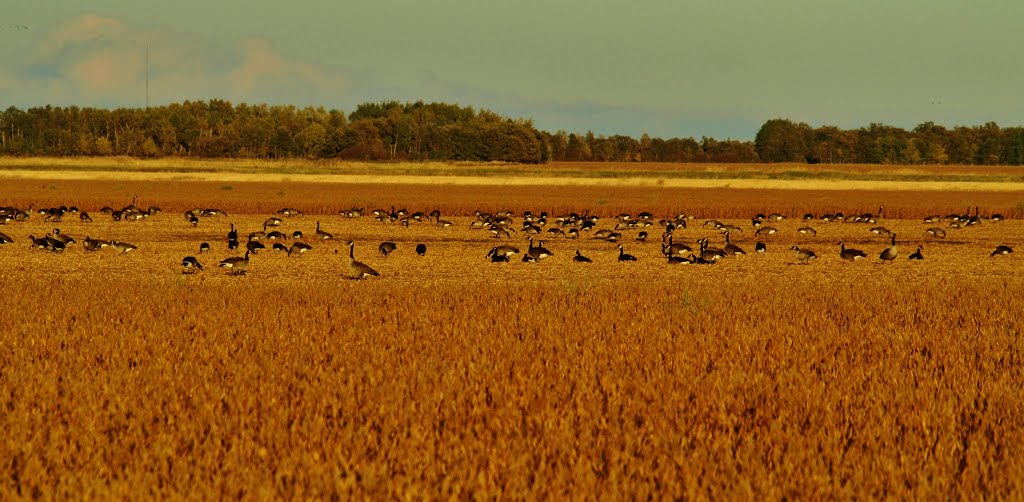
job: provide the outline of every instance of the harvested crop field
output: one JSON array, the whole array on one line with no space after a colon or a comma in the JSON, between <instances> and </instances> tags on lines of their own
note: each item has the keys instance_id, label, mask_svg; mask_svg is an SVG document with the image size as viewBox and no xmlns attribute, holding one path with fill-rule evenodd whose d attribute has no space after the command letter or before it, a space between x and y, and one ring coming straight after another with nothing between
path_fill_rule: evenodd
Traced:
<instances>
[{"instance_id":1,"label":"harvested crop field","mask_svg":"<svg viewBox=\"0 0 1024 502\"><path fill-rule=\"evenodd\" d=\"M1019 192L756 190L613 186L592 187L50 180L3 180L0 206L77 206L93 215L89 224L68 213L56 224L39 214L0 227L15 243L0 245L0 278L6 301L0 312L0 497L413 498L1018 498L1024 494L1024 341L1024 278L1020 253L990 257L997 245L1018 246L1024 233ZM594 231L615 227L614 215L648 210L658 219L683 211L696 217L672 235L676 243L725 245L723 233L701 224L712 217L735 227L731 239L748 253L708 265L666 263L656 220L646 243L635 240L641 228L622 229L618 243L593 238ZM529 247L523 231L506 240L469 227L475 210L513 210L517 229L526 210L550 212L543 244L555 255L536 263L491 263L484 255L497 244ZM299 229L312 250L298 257L266 249L252 256L245 276L232 276L215 264L240 253L225 244L231 222L238 227L242 245L276 209L291 206L305 211L274 228L289 236ZM453 226L411 222L407 226L336 214L349 208L392 208L439 211ZM588 211L603 218L575 240L549 233L555 214ZM920 221L930 214L962 213L969 207L1008 218L959 229ZM804 212L875 212L882 203L886 212L875 224L801 221ZM136 194L139 207L160 206L164 211L140 221L114 221L99 208L126 206ZM30 248L29 236L41 237L56 228L78 241L59 253ZM348 280L347 240L355 241L355 256L381 274L363 281ZM756 212L784 214L774 235L755 236L750 219ZM85 237L134 243L134 252L84 251ZM897 233L898 258L879 263L890 237L869 232L876 225ZM202 217L194 228L181 214L192 208L222 208L229 216ZM867 259L851 263L839 257L839 242L866 251ZM205 265L200 273L183 274L180 263L189 254ZM819 258L801 266L790 246L814 250ZM386 258L376 248L385 239L398 247ZM617 243L638 260L620 263ZM947 231L943 239L924 236L931 226ZM316 223L334 239L316 239ZM907 260L920 244L924 261ZM577 249L594 263L573 262ZM753 253L758 240L768 245L765 254ZM796 233L804 225L816 229L815 236Z\"/></svg>"}]
</instances>

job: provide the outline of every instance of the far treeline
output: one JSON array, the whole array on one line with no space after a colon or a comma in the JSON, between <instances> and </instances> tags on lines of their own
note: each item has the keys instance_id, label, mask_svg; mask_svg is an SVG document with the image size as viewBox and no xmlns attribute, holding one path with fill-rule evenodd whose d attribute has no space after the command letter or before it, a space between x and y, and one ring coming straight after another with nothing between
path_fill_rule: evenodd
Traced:
<instances>
[{"instance_id":1,"label":"far treeline","mask_svg":"<svg viewBox=\"0 0 1024 502\"><path fill-rule=\"evenodd\" d=\"M928 122L910 130L879 124L849 131L828 125L817 128L783 119L771 119L762 126L754 141L678 138L610 136L539 131L529 119L511 119L489 111L443 103L410 103L388 102L361 104L348 116L339 110L306 107L234 104L222 100L190 101L149 108L36 107L23 110L12 107L0 113L0 155L27 156L98 156L121 155L140 157L188 156L209 158L485 161L540 163L549 161L684 162L754 163L763 162L902 164L1024 164L1024 127L1002 128L995 124L950 129Z\"/></svg>"}]
</instances>

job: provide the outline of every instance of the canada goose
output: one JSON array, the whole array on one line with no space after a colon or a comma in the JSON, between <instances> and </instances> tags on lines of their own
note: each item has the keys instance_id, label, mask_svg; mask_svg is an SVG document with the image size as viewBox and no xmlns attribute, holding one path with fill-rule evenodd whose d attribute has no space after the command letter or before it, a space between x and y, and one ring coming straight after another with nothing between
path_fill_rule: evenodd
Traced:
<instances>
[{"instance_id":1,"label":"canada goose","mask_svg":"<svg viewBox=\"0 0 1024 502\"><path fill-rule=\"evenodd\" d=\"M490 255L489 259L491 263L506 263L510 261L509 255ZM523 260L525 262L530 262L535 261L527 255L524 255Z\"/></svg>"},{"instance_id":2,"label":"canada goose","mask_svg":"<svg viewBox=\"0 0 1024 502\"><path fill-rule=\"evenodd\" d=\"M841 249L840 256L843 260L854 261L867 258L867 254L862 251L856 249L850 248L846 248L844 242L839 243Z\"/></svg>"},{"instance_id":3,"label":"canada goose","mask_svg":"<svg viewBox=\"0 0 1024 502\"><path fill-rule=\"evenodd\" d=\"M938 215L931 215L929 216L924 218L923 221L925 223L937 223L941 221L942 217Z\"/></svg>"},{"instance_id":4,"label":"canada goose","mask_svg":"<svg viewBox=\"0 0 1024 502\"><path fill-rule=\"evenodd\" d=\"M1002 221L1005 219L1002 213L996 213L992 215L991 214L990 221L996 222L994 221Z\"/></svg>"},{"instance_id":5,"label":"canada goose","mask_svg":"<svg viewBox=\"0 0 1024 502\"><path fill-rule=\"evenodd\" d=\"M193 227L197 226L199 222L199 218L193 213L191 211L186 213L186 218Z\"/></svg>"},{"instance_id":6,"label":"canada goose","mask_svg":"<svg viewBox=\"0 0 1024 502\"><path fill-rule=\"evenodd\" d=\"M624 253L624 249L622 245L618 245L619 252L618 261L637 261L636 257L632 255Z\"/></svg>"},{"instance_id":7,"label":"canada goose","mask_svg":"<svg viewBox=\"0 0 1024 502\"><path fill-rule=\"evenodd\" d=\"M689 253L693 250L688 246L684 244L679 244L673 243L673 236L669 233L667 236L667 245L664 243L665 237L663 237L662 252L667 256L682 256L683 253Z\"/></svg>"},{"instance_id":8,"label":"canada goose","mask_svg":"<svg viewBox=\"0 0 1024 502\"><path fill-rule=\"evenodd\" d=\"M222 268L229 269L230 275L245 275L246 270L249 263L249 257L250 251L247 250L243 257L232 257L224 259L219 263L219 267Z\"/></svg>"},{"instance_id":9,"label":"canada goose","mask_svg":"<svg viewBox=\"0 0 1024 502\"><path fill-rule=\"evenodd\" d=\"M292 238L296 240L301 239L303 238L303 234L301 231L297 230L293 232L292 237Z\"/></svg>"},{"instance_id":10,"label":"canada goose","mask_svg":"<svg viewBox=\"0 0 1024 502\"><path fill-rule=\"evenodd\" d=\"M45 249L47 249L54 253L60 253L64 251L66 246L67 245L63 242L48 235L44 237L45 245Z\"/></svg>"},{"instance_id":11,"label":"canada goose","mask_svg":"<svg viewBox=\"0 0 1024 502\"><path fill-rule=\"evenodd\" d=\"M228 248L232 250L237 249L239 246L239 242L236 238L235 240L229 240L228 244Z\"/></svg>"},{"instance_id":12,"label":"canada goose","mask_svg":"<svg viewBox=\"0 0 1024 502\"><path fill-rule=\"evenodd\" d=\"M816 236L816 230L811 227L802 227L797 230L798 234L807 235L812 237Z\"/></svg>"},{"instance_id":13,"label":"canada goose","mask_svg":"<svg viewBox=\"0 0 1024 502\"><path fill-rule=\"evenodd\" d=\"M641 231L636 238L637 241L644 242L646 241L648 236L648 232L644 231Z\"/></svg>"},{"instance_id":14,"label":"canada goose","mask_svg":"<svg viewBox=\"0 0 1024 502\"><path fill-rule=\"evenodd\" d=\"M265 224L267 226L279 226L282 224L282 220L279 218L273 217L266 219Z\"/></svg>"},{"instance_id":15,"label":"canada goose","mask_svg":"<svg viewBox=\"0 0 1024 502\"><path fill-rule=\"evenodd\" d=\"M890 264L898 255L898 249L896 246L896 234L892 232L891 237L891 246L883 250L880 256L880 260L889 262Z\"/></svg>"},{"instance_id":16,"label":"canada goose","mask_svg":"<svg viewBox=\"0 0 1024 502\"><path fill-rule=\"evenodd\" d=\"M489 258L493 258L495 256L505 256L519 254L520 252L519 248L511 246L505 245L493 247L488 253L485 257Z\"/></svg>"},{"instance_id":17,"label":"canada goose","mask_svg":"<svg viewBox=\"0 0 1024 502\"><path fill-rule=\"evenodd\" d=\"M909 260L914 261L923 260L924 258L922 252L921 254L922 248L923 247L919 245L917 248L916 252L912 253L909 257Z\"/></svg>"},{"instance_id":18,"label":"canada goose","mask_svg":"<svg viewBox=\"0 0 1024 502\"><path fill-rule=\"evenodd\" d=\"M115 241L111 241L110 245L117 251L118 251L122 254L126 254L137 249L137 246L125 242Z\"/></svg>"},{"instance_id":19,"label":"canada goose","mask_svg":"<svg viewBox=\"0 0 1024 502\"><path fill-rule=\"evenodd\" d=\"M445 220L440 219L440 214L441 213L437 212L438 213L436 218L435 221L437 225L443 228L446 228L452 226L452 222Z\"/></svg>"},{"instance_id":20,"label":"canada goose","mask_svg":"<svg viewBox=\"0 0 1024 502\"><path fill-rule=\"evenodd\" d=\"M755 236L767 235L768 236L772 235L778 232L776 228L768 226L764 226L759 228L755 233Z\"/></svg>"},{"instance_id":21,"label":"canada goose","mask_svg":"<svg viewBox=\"0 0 1024 502\"><path fill-rule=\"evenodd\" d=\"M671 256L667 256L667 263L672 264L691 264L694 263L690 260L681 256L673 256L669 255ZM689 256L693 256L692 254Z\"/></svg>"},{"instance_id":22,"label":"canada goose","mask_svg":"<svg viewBox=\"0 0 1024 502\"><path fill-rule=\"evenodd\" d=\"M554 227L548 229L547 232L553 236L551 237L555 237L560 236L565 237L565 232L558 228Z\"/></svg>"},{"instance_id":23,"label":"canada goose","mask_svg":"<svg viewBox=\"0 0 1024 502\"><path fill-rule=\"evenodd\" d=\"M247 252L251 252L257 255L259 250L265 249L265 245L258 241L254 240L248 241L246 246Z\"/></svg>"},{"instance_id":24,"label":"canada goose","mask_svg":"<svg viewBox=\"0 0 1024 502\"><path fill-rule=\"evenodd\" d=\"M805 213L803 217L803 220L806 221L810 221L815 219L815 216L811 213Z\"/></svg>"},{"instance_id":25,"label":"canada goose","mask_svg":"<svg viewBox=\"0 0 1024 502\"><path fill-rule=\"evenodd\" d=\"M191 256L187 256L182 260L181 265L183 267L182 274L192 274L202 270L203 268L199 261L195 257Z\"/></svg>"},{"instance_id":26,"label":"canada goose","mask_svg":"<svg viewBox=\"0 0 1024 502\"><path fill-rule=\"evenodd\" d=\"M200 213L201 216L218 216L218 215L227 217L228 215L226 212L219 209L211 208L203 209Z\"/></svg>"},{"instance_id":27,"label":"canada goose","mask_svg":"<svg viewBox=\"0 0 1024 502\"><path fill-rule=\"evenodd\" d=\"M300 210L286 207L279 210L275 213L284 216L301 216L304 214Z\"/></svg>"},{"instance_id":28,"label":"canada goose","mask_svg":"<svg viewBox=\"0 0 1024 502\"><path fill-rule=\"evenodd\" d=\"M201 254L210 250L210 245L206 242L204 242L200 244L199 249L199 253Z\"/></svg>"},{"instance_id":29,"label":"canada goose","mask_svg":"<svg viewBox=\"0 0 1024 502\"><path fill-rule=\"evenodd\" d=\"M30 243L30 248L39 249L50 249L50 245L48 240L45 237L43 238L36 239L33 234L29 236L31 244Z\"/></svg>"},{"instance_id":30,"label":"canada goose","mask_svg":"<svg viewBox=\"0 0 1024 502\"><path fill-rule=\"evenodd\" d=\"M742 255L746 255L745 251L737 245L731 243L730 238L730 232L726 231L725 234L726 240L726 244L724 248L724 253L727 255L735 255L733 256Z\"/></svg>"},{"instance_id":31,"label":"canada goose","mask_svg":"<svg viewBox=\"0 0 1024 502\"><path fill-rule=\"evenodd\" d=\"M272 246L272 250L278 252L283 252L287 253L290 249L282 243L280 242L275 242Z\"/></svg>"},{"instance_id":32,"label":"canada goose","mask_svg":"<svg viewBox=\"0 0 1024 502\"><path fill-rule=\"evenodd\" d=\"M784 219L785 217L781 214L777 213L773 213L768 215L767 219L770 221L780 221Z\"/></svg>"},{"instance_id":33,"label":"canada goose","mask_svg":"<svg viewBox=\"0 0 1024 502\"><path fill-rule=\"evenodd\" d=\"M766 251L766 246L764 242L758 242L756 243L755 248L755 252L760 253L765 253Z\"/></svg>"},{"instance_id":34,"label":"canada goose","mask_svg":"<svg viewBox=\"0 0 1024 502\"><path fill-rule=\"evenodd\" d=\"M294 242L288 250L288 256L292 256L292 253L297 253L300 255L312 250L312 246L301 242Z\"/></svg>"},{"instance_id":35,"label":"canada goose","mask_svg":"<svg viewBox=\"0 0 1024 502\"><path fill-rule=\"evenodd\" d=\"M975 214L973 216L969 216L966 225L969 226L979 225L982 221L979 212L979 206L976 206L975 210Z\"/></svg>"},{"instance_id":36,"label":"canada goose","mask_svg":"<svg viewBox=\"0 0 1024 502\"><path fill-rule=\"evenodd\" d=\"M267 234L267 239L270 240L282 240L287 239L287 235L281 232L277 231L272 231L268 233Z\"/></svg>"},{"instance_id":37,"label":"canada goose","mask_svg":"<svg viewBox=\"0 0 1024 502\"><path fill-rule=\"evenodd\" d=\"M990 257L998 255L1008 255L1013 253L1013 249L1006 245L999 245L990 255Z\"/></svg>"},{"instance_id":38,"label":"canada goose","mask_svg":"<svg viewBox=\"0 0 1024 502\"><path fill-rule=\"evenodd\" d=\"M386 258L390 253L394 252L397 248L396 244L392 242L382 242L378 248L380 253Z\"/></svg>"},{"instance_id":39,"label":"canada goose","mask_svg":"<svg viewBox=\"0 0 1024 502\"><path fill-rule=\"evenodd\" d=\"M150 206L145 212L147 215L152 216L157 214L161 212L162 211L160 207L158 206Z\"/></svg>"},{"instance_id":40,"label":"canada goose","mask_svg":"<svg viewBox=\"0 0 1024 502\"><path fill-rule=\"evenodd\" d=\"M73 238L65 234L61 233L60 229L54 228L52 234L53 232L53 239L57 240L61 242L65 245L72 244L76 242Z\"/></svg>"},{"instance_id":41,"label":"canada goose","mask_svg":"<svg viewBox=\"0 0 1024 502\"><path fill-rule=\"evenodd\" d=\"M79 214L80 221L81 221L85 223L92 223L93 221L89 214L87 212L83 212Z\"/></svg>"},{"instance_id":42,"label":"canada goose","mask_svg":"<svg viewBox=\"0 0 1024 502\"><path fill-rule=\"evenodd\" d=\"M713 259L709 260L702 257L698 257L691 254L687 258L688 261L693 264L708 265L712 265L716 263L718 259Z\"/></svg>"},{"instance_id":43,"label":"canada goose","mask_svg":"<svg viewBox=\"0 0 1024 502\"><path fill-rule=\"evenodd\" d=\"M257 240L255 241L261 240L267 236L267 223L263 223L261 231L252 232L248 234L248 240Z\"/></svg>"},{"instance_id":44,"label":"canada goose","mask_svg":"<svg viewBox=\"0 0 1024 502\"><path fill-rule=\"evenodd\" d=\"M93 252L98 251L105 247L109 245L106 241L102 240L94 240L87 236L83 242L83 249L86 251Z\"/></svg>"},{"instance_id":45,"label":"canada goose","mask_svg":"<svg viewBox=\"0 0 1024 502\"><path fill-rule=\"evenodd\" d=\"M722 250L708 247L708 242L707 237L698 241L700 245L700 259L710 262L718 261L726 256L725 252Z\"/></svg>"},{"instance_id":46,"label":"canada goose","mask_svg":"<svg viewBox=\"0 0 1024 502\"><path fill-rule=\"evenodd\" d=\"M421 243L416 246L415 250L416 254L420 256L424 256L426 252L427 249L425 245Z\"/></svg>"},{"instance_id":47,"label":"canada goose","mask_svg":"<svg viewBox=\"0 0 1024 502\"><path fill-rule=\"evenodd\" d=\"M937 238L946 238L946 231L940 228L930 228L925 231L925 235Z\"/></svg>"},{"instance_id":48,"label":"canada goose","mask_svg":"<svg viewBox=\"0 0 1024 502\"><path fill-rule=\"evenodd\" d=\"M370 267L354 259L354 241L349 241L348 244L350 251L348 265L350 276L353 279L360 280L372 276L379 276L379 273Z\"/></svg>"},{"instance_id":49,"label":"canada goose","mask_svg":"<svg viewBox=\"0 0 1024 502\"><path fill-rule=\"evenodd\" d=\"M879 235L881 235L890 234L890 230L884 227L872 227L869 231L874 234Z\"/></svg>"},{"instance_id":50,"label":"canada goose","mask_svg":"<svg viewBox=\"0 0 1024 502\"><path fill-rule=\"evenodd\" d=\"M803 264L808 264L810 260L817 259L817 255L812 250L806 249L802 249L795 245L790 248L795 254L796 259Z\"/></svg>"},{"instance_id":51,"label":"canada goose","mask_svg":"<svg viewBox=\"0 0 1024 502\"><path fill-rule=\"evenodd\" d=\"M230 230L227 237L229 241L234 240L238 240L238 234L236 229L234 223L230 223Z\"/></svg>"},{"instance_id":52,"label":"canada goose","mask_svg":"<svg viewBox=\"0 0 1024 502\"><path fill-rule=\"evenodd\" d=\"M333 235L325 231L321 230L320 223L318 220L315 233L318 239L325 240L333 239Z\"/></svg>"},{"instance_id":53,"label":"canada goose","mask_svg":"<svg viewBox=\"0 0 1024 502\"><path fill-rule=\"evenodd\" d=\"M534 247L533 243L533 239L531 237L530 242L530 246L528 250L527 254L539 261L552 256L554 255L551 251L544 247L544 241L540 241L538 246Z\"/></svg>"},{"instance_id":54,"label":"canada goose","mask_svg":"<svg viewBox=\"0 0 1024 502\"><path fill-rule=\"evenodd\" d=\"M579 263L591 263L592 261L591 259L581 254L579 250L577 249L573 258L573 261Z\"/></svg>"},{"instance_id":55,"label":"canada goose","mask_svg":"<svg viewBox=\"0 0 1024 502\"><path fill-rule=\"evenodd\" d=\"M109 206L104 206L100 211L101 214L107 214L107 215L111 214L114 210Z\"/></svg>"},{"instance_id":56,"label":"canada goose","mask_svg":"<svg viewBox=\"0 0 1024 502\"><path fill-rule=\"evenodd\" d=\"M14 240L9 236L3 233L0 233L0 245L14 243Z\"/></svg>"}]
</instances>

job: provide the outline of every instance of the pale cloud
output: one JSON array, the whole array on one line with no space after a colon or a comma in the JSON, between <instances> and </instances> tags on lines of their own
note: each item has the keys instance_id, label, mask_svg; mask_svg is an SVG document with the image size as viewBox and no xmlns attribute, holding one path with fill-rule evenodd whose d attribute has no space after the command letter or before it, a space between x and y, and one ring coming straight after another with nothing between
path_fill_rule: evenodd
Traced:
<instances>
[{"instance_id":1,"label":"pale cloud","mask_svg":"<svg viewBox=\"0 0 1024 502\"><path fill-rule=\"evenodd\" d=\"M225 46L201 35L177 32L163 27L131 27L117 19L85 14L38 36L33 42L34 49L0 62L0 94L16 97L17 105L72 104L87 106L139 106L145 101L146 51L149 46L150 96L153 104L179 101L218 98L238 102L270 102L304 104L321 104L335 101L346 92L348 78L340 71L321 68L307 61L285 55L265 39L247 38Z\"/></svg>"}]
</instances>

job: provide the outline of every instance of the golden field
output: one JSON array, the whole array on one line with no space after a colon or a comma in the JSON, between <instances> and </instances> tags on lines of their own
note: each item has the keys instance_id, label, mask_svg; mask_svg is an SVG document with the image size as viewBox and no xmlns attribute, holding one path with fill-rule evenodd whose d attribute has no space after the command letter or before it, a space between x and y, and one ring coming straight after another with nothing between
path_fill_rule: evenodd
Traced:
<instances>
[{"instance_id":1,"label":"golden field","mask_svg":"<svg viewBox=\"0 0 1024 502\"><path fill-rule=\"evenodd\" d=\"M762 498L1020 498L1024 492L1024 341L1024 277L1020 255L989 258L996 245L1018 246L1024 233L1019 192L760 190L593 186L574 187L132 181L4 180L0 186L0 206L76 205L94 216L90 225L69 214L57 225L33 218L0 226L16 243L0 246L0 278L6 302L0 312L0 498L516 498L634 498L739 499ZM714 217L744 229L732 239L749 253L712 266L668 265L660 254L658 226L644 244L628 229L621 242L639 261L619 264L615 244L593 239L545 238L555 256L540 263L490 264L483 255L499 242L468 226L474 210L590 211L603 217L597 228L612 228L611 215L650 209L658 218L684 211L697 217L674 237L691 245L702 236L721 247L722 235L699 224ZM315 249L301 258L265 251L253 256L246 277L231 277L215 263L231 255L224 238L232 221L244 236L286 205L308 213L285 221L281 231L302 230ZM889 239L867 232L872 225L812 222L817 237L798 236L802 213L875 211L885 203L884 226L898 233L900 256L892 265L877 262ZM454 227L412 223L407 227L336 215L341 208L393 206L425 211L438 208ZM956 212L974 206L1012 218L959 230L920 223L926 214ZM764 255L755 255L750 215L778 211L787 215ZM135 194L141 207L160 205L164 211L142 222L113 222L97 210L127 205ZM28 248L28 235L42 236L56 227L80 240L61 255ZM346 280L346 239L356 240L355 257L377 269L382 277L361 281ZM138 244L133 253L84 252L79 242L86 236ZM230 216L205 218L193 229L180 213L194 207L218 207ZM870 254L868 262L848 263L838 257L839 240ZM798 266L788 248L794 244L817 251L819 260ZM195 255L207 269L183 276L179 262ZM326 243L311 240L317 220L337 238ZM399 249L386 259L375 250L382 240L395 241ZM929 226L947 228L946 240L925 238ZM576 248L595 260L587 266L570 261ZM920 243L925 261L906 260ZM418 242L429 247L423 258L411 251ZM199 242L210 242L212 251L198 255Z\"/></svg>"}]
</instances>

